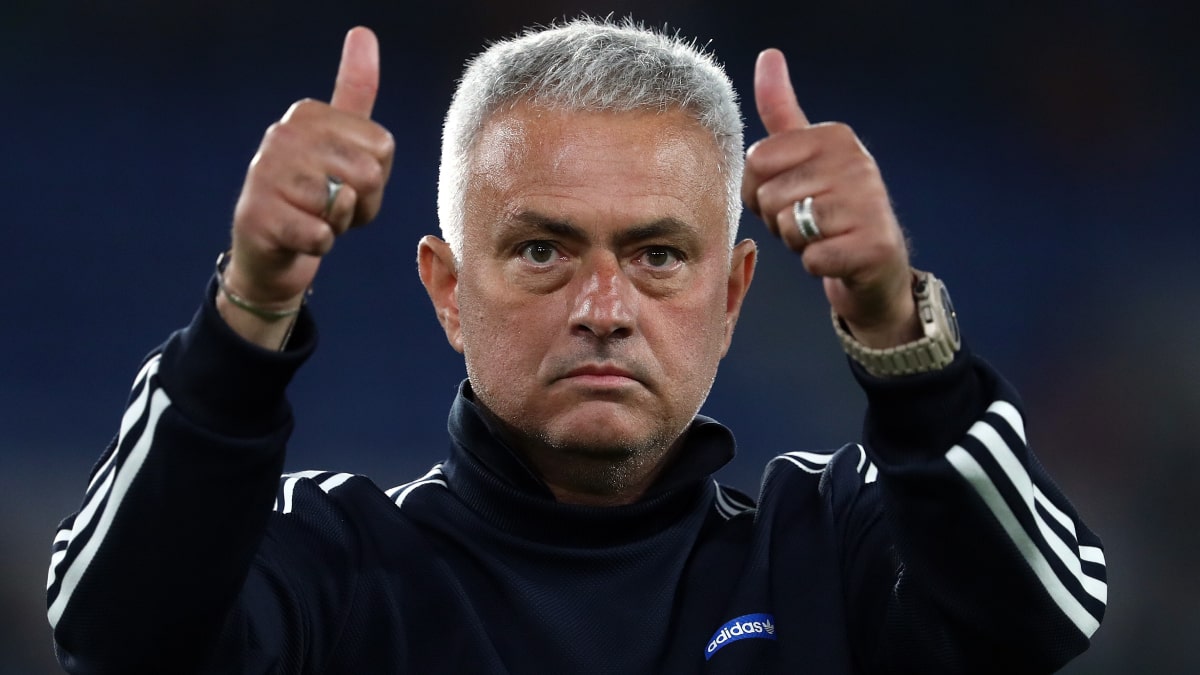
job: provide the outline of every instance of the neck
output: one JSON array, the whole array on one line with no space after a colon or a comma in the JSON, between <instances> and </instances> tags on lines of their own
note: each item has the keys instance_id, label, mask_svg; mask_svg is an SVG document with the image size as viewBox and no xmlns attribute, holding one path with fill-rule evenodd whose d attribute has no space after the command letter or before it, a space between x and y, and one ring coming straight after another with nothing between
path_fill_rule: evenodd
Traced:
<instances>
[{"instance_id":1,"label":"neck","mask_svg":"<svg viewBox=\"0 0 1200 675\"><path fill-rule=\"evenodd\" d=\"M603 451L584 449L547 447L541 444L524 444L514 446L546 484L560 503L594 506L617 506L635 503L642 497L661 473L671 453L669 448L652 451Z\"/></svg>"},{"instance_id":2,"label":"neck","mask_svg":"<svg viewBox=\"0 0 1200 675\"><path fill-rule=\"evenodd\" d=\"M559 503L592 506L621 506L637 502L655 482L673 456L675 448L681 443L683 435L668 444L651 443L639 448L579 446L553 444L521 432L506 424L481 405L480 409L492 422L490 426L548 488Z\"/></svg>"}]
</instances>

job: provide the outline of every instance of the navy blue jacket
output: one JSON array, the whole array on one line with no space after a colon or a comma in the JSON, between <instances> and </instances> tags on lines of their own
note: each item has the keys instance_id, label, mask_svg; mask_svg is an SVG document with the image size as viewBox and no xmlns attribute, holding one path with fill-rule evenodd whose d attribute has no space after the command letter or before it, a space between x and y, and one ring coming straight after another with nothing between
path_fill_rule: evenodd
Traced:
<instances>
[{"instance_id":1,"label":"navy blue jacket","mask_svg":"<svg viewBox=\"0 0 1200 675\"><path fill-rule=\"evenodd\" d=\"M1021 405L1010 385L966 350L942 372L884 380L852 367L870 402L862 441L833 452L788 452L767 464L757 500L716 483L710 475L733 457L734 437L716 421L697 416L675 461L638 504L605 508L558 504L547 488L497 436L463 384L449 414L450 448L445 460L411 483L384 489L363 476L317 471L280 475L292 418L283 393L292 375L315 346L315 327L304 312L287 353L268 353L238 339L216 314L211 290L192 323L150 355L136 379L118 436L97 463L80 510L63 522L54 541L48 584L49 616L60 661L72 673L686 673L840 675L854 673L1051 673L1085 648L1104 613L1106 589L1102 548L1027 449Z\"/></svg>"}]
</instances>

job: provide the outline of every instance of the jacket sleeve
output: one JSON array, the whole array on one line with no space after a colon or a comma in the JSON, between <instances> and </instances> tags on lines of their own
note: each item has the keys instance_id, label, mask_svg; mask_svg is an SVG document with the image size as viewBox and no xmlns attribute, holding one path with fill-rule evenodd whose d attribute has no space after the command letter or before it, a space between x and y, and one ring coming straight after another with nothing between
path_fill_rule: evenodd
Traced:
<instances>
[{"instance_id":1,"label":"jacket sleeve","mask_svg":"<svg viewBox=\"0 0 1200 675\"><path fill-rule=\"evenodd\" d=\"M54 540L47 583L48 614L60 662L68 672L189 672L206 662L219 639L250 639L246 612L237 606L239 595L254 595L273 582L267 577L242 592L274 503L292 418L283 390L315 345L315 329L306 311L300 315L288 351L274 354L243 341L226 326L213 305L214 286L210 282L206 301L188 327L174 334L145 361L138 373L117 435L94 468L80 509L61 523ZM276 593L254 607L262 624L286 624L290 613L285 593ZM243 626L229 625L235 615Z\"/></svg>"},{"instance_id":2,"label":"jacket sleeve","mask_svg":"<svg viewBox=\"0 0 1200 675\"><path fill-rule=\"evenodd\" d=\"M899 378L875 378L850 363L869 400L864 435L866 454L878 469L877 486L861 485L843 517L843 566L856 571L848 576L849 603L864 651L867 672L910 673L1052 673L1086 649L1104 614L1107 592L1103 547L1029 450L1022 404L1013 388L988 365L965 350L942 372Z\"/></svg>"}]
</instances>

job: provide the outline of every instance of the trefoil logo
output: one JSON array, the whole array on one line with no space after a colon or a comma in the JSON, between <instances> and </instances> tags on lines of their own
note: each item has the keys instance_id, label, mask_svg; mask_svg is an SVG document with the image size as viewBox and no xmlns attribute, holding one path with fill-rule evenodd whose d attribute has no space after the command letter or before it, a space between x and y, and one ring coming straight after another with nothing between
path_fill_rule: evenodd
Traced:
<instances>
[{"instance_id":1,"label":"trefoil logo","mask_svg":"<svg viewBox=\"0 0 1200 675\"><path fill-rule=\"evenodd\" d=\"M777 640L773 614L758 613L744 615L731 620L719 628L713 636L708 645L705 654L706 661L711 659L714 654L722 648L730 643L749 638L756 638Z\"/></svg>"}]
</instances>

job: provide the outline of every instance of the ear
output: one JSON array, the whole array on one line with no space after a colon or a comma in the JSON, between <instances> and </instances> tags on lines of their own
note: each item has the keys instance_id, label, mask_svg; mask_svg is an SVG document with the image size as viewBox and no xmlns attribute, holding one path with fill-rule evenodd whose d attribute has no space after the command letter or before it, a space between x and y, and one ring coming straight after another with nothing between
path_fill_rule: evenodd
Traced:
<instances>
[{"instance_id":1,"label":"ear","mask_svg":"<svg viewBox=\"0 0 1200 675\"><path fill-rule=\"evenodd\" d=\"M420 241L418 247L418 269L421 280L434 306L437 317L445 332L450 345L458 352L463 353L459 307L457 301L457 270L450 247L446 242L432 235L426 235Z\"/></svg>"},{"instance_id":2,"label":"ear","mask_svg":"<svg viewBox=\"0 0 1200 675\"><path fill-rule=\"evenodd\" d=\"M757 260L757 248L754 240L746 239L737 244L731 253L731 261L727 289L727 296L724 344L722 350L722 358L726 354L731 343L733 333L743 301L752 282Z\"/></svg>"}]
</instances>

